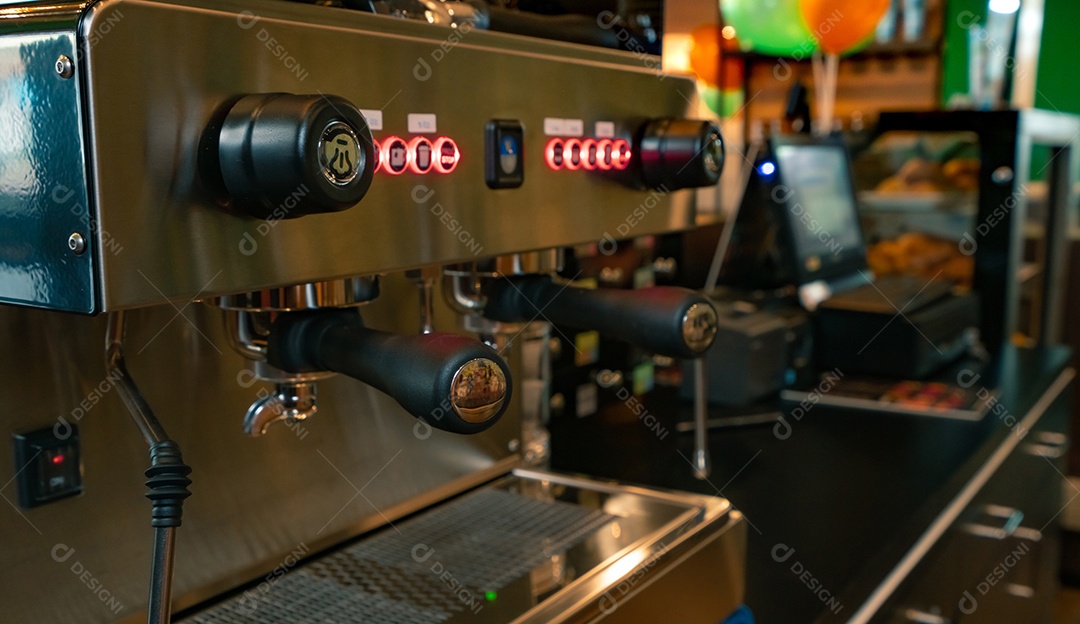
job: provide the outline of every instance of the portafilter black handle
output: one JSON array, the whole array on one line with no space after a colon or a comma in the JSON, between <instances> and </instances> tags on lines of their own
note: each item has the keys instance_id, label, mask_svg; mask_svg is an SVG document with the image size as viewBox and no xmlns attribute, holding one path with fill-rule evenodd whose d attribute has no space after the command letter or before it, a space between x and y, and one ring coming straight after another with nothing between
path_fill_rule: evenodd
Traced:
<instances>
[{"instance_id":1,"label":"portafilter black handle","mask_svg":"<svg viewBox=\"0 0 1080 624\"><path fill-rule=\"evenodd\" d=\"M677 287L652 287L633 290L599 289L585 289L556 283L550 277L535 275L498 280L485 290L488 300L483 314L492 320L508 322L527 321L536 318L548 320L555 324L578 329L595 330L608 337L627 342L654 353L682 358L700 357L712 343L716 335L718 318L715 307L706 297L695 291Z\"/></svg>"},{"instance_id":2,"label":"portafilter black handle","mask_svg":"<svg viewBox=\"0 0 1080 624\"><path fill-rule=\"evenodd\" d=\"M356 310L340 309L287 313L280 315L271 326L267 357L269 364L288 372L334 371L355 378L389 395L410 413L433 427L456 433L471 434L483 431L494 425L510 403L511 384L508 366L495 351L477 340L449 333L399 335L366 328Z\"/></svg>"}]
</instances>

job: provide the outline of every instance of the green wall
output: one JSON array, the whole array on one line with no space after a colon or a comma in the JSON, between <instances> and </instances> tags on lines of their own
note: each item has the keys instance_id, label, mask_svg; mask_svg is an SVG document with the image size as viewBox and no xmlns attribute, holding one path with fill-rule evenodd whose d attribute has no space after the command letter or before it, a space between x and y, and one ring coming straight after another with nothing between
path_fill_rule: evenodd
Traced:
<instances>
[{"instance_id":1,"label":"green wall","mask_svg":"<svg viewBox=\"0 0 1080 624\"><path fill-rule=\"evenodd\" d=\"M1080 48L1077 31L1080 27L1080 3L1075 0L1044 0L1045 11L1036 85L1036 107L1080 114L1080 80L1076 79L1080 61ZM958 19L967 10L982 18L986 12L987 0L947 0L945 34L942 100L944 105L954 93L965 93L967 89L967 32L960 24L969 21Z\"/></svg>"}]
</instances>

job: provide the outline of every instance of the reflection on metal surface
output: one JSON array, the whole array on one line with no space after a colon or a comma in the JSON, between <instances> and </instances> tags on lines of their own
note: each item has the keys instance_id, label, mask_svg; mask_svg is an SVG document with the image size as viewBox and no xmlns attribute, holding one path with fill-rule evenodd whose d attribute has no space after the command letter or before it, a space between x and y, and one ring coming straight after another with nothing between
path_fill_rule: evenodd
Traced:
<instances>
[{"instance_id":1,"label":"reflection on metal surface","mask_svg":"<svg viewBox=\"0 0 1080 624\"><path fill-rule=\"evenodd\" d=\"M538 472L521 471L397 525L397 530L379 533L275 578L274 592L249 591L184 620L191 624L256 624L317 618L327 621L379 621L391 623L549 624L553 622L678 622L682 624L714 624L737 607L742 598L741 572L744 568L745 524L723 499L690 495L678 495ZM718 585L712 575L720 568L734 577Z\"/></svg>"},{"instance_id":2,"label":"reflection on metal surface","mask_svg":"<svg viewBox=\"0 0 1080 624\"><path fill-rule=\"evenodd\" d=\"M691 306L683 317L683 338L687 346L698 352L703 352L712 344L718 329L718 319L716 310L712 305L699 303Z\"/></svg>"},{"instance_id":3,"label":"reflection on metal surface","mask_svg":"<svg viewBox=\"0 0 1080 624\"><path fill-rule=\"evenodd\" d=\"M457 414L464 420L471 423L480 423L485 422L497 414L502 406L507 395L507 381L501 368L493 361L481 357L468 362L457 371L451 385L451 404Z\"/></svg>"},{"instance_id":4,"label":"reflection on metal surface","mask_svg":"<svg viewBox=\"0 0 1080 624\"><path fill-rule=\"evenodd\" d=\"M122 246L99 227L92 217L86 183L79 80L68 80L56 72L57 58L75 56L75 38L72 32L47 32L32 34L7 34L0 38L0 128L0 251L0 300L4 302L84 313L95 313L94 261L102 254L118 253Z\"/></svg>"},{"instance_id":5,"label":"reflection on metal surface","mask_svg":"<svg viewBox=\"0 0 1080 624\"><path fill-rule=\"evenodd\" d=\"M251 313L258 312L276 312L360 305L369 302L379 295L379 283L377 277L359 277L347 279L320 281L240 293L216 298L216 305L227 310L240 310Z\"/></svg>"}]
</instances>

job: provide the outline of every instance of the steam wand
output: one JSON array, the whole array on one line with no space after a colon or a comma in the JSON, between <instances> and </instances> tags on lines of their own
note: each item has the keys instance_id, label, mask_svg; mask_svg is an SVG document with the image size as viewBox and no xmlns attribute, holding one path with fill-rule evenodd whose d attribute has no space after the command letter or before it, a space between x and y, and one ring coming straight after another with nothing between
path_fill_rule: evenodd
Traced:
<instances>
[{"instance_id":1,"label":"steam wand","mask_svg":"<svg viewBox=\"0 0 1080 624\"><path fill-rule=\"evenodd\" d=\"M148 624L168 624L171 620L171 597L176 527L182 524L182 503L190 494L187 487L192 482L187 476L192 470L183 462L178 444L169 438L127 370L123 349L125 331L124 312L114 312L109 315L106 339L106 366L111 376L118 373L118 391L128 411L140 430L149 448L151 465L145 472L149 489L146 495L152 503L152 516L151 525L155 530L155 534L147 619Z\"/></svg>"}]
</instances>

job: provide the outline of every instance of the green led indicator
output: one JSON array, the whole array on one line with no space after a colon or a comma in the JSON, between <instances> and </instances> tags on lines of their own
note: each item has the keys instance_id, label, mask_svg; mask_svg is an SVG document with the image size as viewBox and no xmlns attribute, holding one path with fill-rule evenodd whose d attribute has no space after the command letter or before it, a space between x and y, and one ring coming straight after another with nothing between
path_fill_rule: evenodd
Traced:
<instances>
[{"instance_id":1,"label":"green led indicator","mask_svg":"<svg viewBox=\"0 0 1080 624\"><path fill-rule=\"evenodd\" d=\"M486 600L492 602L496 600L497 598L497 593L494 591L486 591L485 596Z\"/></svg>"}]
</instances>

